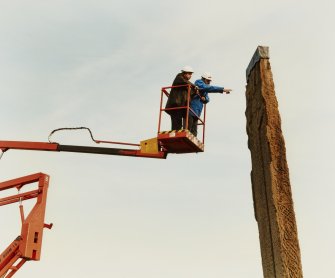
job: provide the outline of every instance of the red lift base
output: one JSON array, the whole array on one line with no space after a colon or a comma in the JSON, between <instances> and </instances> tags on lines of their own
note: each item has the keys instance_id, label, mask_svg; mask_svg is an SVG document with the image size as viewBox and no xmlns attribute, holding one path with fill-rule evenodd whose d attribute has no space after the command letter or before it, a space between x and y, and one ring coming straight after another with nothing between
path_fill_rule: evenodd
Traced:
<instances>
[{"instance_id":1,"label":"red lift base","mask_svg":"<svg viewBox=\"0 0 335 278\"><path fill-rule=\"evenodd\" d=\"M183 129L181 130L177 130L165 131L159 132L157 138L159 143L161 147L169 153L185 153L204 152L204 144L188 130Z\"/></svg>"}]
</instances>

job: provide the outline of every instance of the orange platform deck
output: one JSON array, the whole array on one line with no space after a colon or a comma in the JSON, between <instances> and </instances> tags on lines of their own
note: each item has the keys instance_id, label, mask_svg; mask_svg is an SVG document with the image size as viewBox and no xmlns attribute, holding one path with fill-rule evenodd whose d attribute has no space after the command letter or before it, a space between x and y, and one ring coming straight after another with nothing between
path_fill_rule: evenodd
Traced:
<instances>
[{"instance_id":1,"label":"orange platform deck","mask_svg":"<svg viewBox=\"0 0 335 278\"><path fill-rule=\"evenodd\" d=\"M159 132L157 138L160 145L169 153L185 153L204 152L204 144L188 130L183 129L181 130L177 130L165 131Z\"/></svg>"}]
</instances>

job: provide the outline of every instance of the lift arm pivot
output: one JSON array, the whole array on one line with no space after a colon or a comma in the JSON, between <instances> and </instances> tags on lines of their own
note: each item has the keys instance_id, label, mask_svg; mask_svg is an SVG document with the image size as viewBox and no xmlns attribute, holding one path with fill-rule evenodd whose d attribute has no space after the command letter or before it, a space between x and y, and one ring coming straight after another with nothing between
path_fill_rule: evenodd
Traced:
<instances>
[{"instance_id":1,"label":"lift arm pivot","mask_svg":"<svg viewBox=\"0 0 335 278\"><path fill-rule=\"evenodd\" d=\"M22 224L21 233L0 255L0 278L8 278L13 276L27 260L40 260L43 231L44 228L51 228L52 224L44 224L47 193L49 182L49 175L41 173L31 175L7 181L0 183L0 191L15 188L19 190L25 185L37 182L39 187L35 190L26 192L19 194L9 196L4 198L0 198L0 206L6 205L18 202L20 203L20 211ZM36 203L30 212L27 217L25 217L21 201L36 198Z\"/></svg>"}]
</instances>

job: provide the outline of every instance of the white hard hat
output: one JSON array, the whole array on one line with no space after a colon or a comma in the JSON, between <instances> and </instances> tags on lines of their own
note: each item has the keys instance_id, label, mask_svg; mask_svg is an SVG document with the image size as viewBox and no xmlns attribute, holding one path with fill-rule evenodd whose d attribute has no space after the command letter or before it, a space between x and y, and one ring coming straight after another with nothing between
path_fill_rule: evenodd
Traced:
<instances>
[{"instance_id":1,"label":"white hard hat","mask_svg":"<svg viewBox=\"0 0 335 278\"><path fill-rule=\"evenodd\" d=\"M200 76L203 78L211 81L212 80L212 76L211 75L209 72L205 72Z\"/></svg>"},{"instance_id":2,"label":"white hard hat","mask_svg":"<svg viewBox=\"0 0 335 278\"><path fill-rule=\"evenodd\" d=\"M192 73L194 72L193 68L189 66L184 66L181 71L183 72L187 72Z\"/></svg>"}]
</instances>

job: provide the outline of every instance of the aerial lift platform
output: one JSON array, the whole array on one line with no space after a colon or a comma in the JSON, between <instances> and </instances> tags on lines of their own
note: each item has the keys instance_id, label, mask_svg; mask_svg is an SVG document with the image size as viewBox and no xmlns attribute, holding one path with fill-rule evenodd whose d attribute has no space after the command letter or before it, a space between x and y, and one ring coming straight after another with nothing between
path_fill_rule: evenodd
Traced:
<instances>
[{"instance_id":1,"label":"aerial lift platform","mask_svg":"<svg viewBox=\"0 0 335 278\"><path fill-rule=\"evenodd\" d=\"M159 117L158 132L157 139L160 146L169 153L186 153L203 152L204 150L205 131L206 109L206 105L204 105L204 114L203 118L198 117L198 125L202 126L202 131L201 140L192 134L188 129L188 118L191 110L193 113L193 111L190 107L190 97L191 89L190 85L187 85L188 88L187 93L187 105L182 107L172 108L163 108L163 104L165 103L164 98L169 96L169 91L171 88L182 87L185 85L179 86L162 87L161 91L160 112ZM185 129L177 130L161 131L161 126L162 112L170 110L179 110L181 109L185 110L186 114L186 125ZM196 113L193 114L196 115Z\"/></svg>"},{"instance_id":2,"label":"aerial lift platform","mask_svg":"<svg viewBox=\"0 0 335 278\"><path fill-rule=\"evenodd\" d=\"M169 97L169 91L173 86L161 88L161 94L159 120L157 136L153 138L147 139L142 141L138 144L100 140L94 139L91 131L87 128L64 128L55 130L49 135L49 142L7 141L0 141L0 159L6 151L11 150L49 151L54 152L70 152L111 155L150 158L165 159L169 153L174 153L178 154L204 152L204 147L205 129L206 105L205 105L203 118L198 118L199 125L203 127L201 140L194 136L187 128L189 111L192 111L190 107L190 95L191 87L188 85L183 85L188 87L188 91L187 106L169 109L185 109L187 116L185 129L162 131L161 127L163 112L170 110L162 107L165 102L164 97ZM52 229L52 224L44 224L49 175L42 173L35 174L11 180L0 183L0 191L16 188L19 191L16 195L0 198L0 206L16 203L19 203L19 209L22 223L21 234L0 254L0 278L8 278L13 276L22 266L27 261L33 260L38 261L41 255L42 237L44 228ZM89 130L92 139L95 143L99 144L103 143L117 145L126 145L132 147L124 148L118 148L87 146L69 145L64 145L50 141L51 136L54 132L64 129L85 129ZM27 217L25 217L22 201L36 198L36 203ZM38 189L22 193L19 192L25 185L38 183Z\"/></svg>"},{"instance_id":3,"label":"aerial lift platform","mask_svg":"<svg viewBox=\"0 0 335 278\"><path fill-rule=\"evenodd\" d=\"M188 130L188 117L191 110L190 105L190 85L183 85L178 86L162 87L161 92L160 109L157 136L153 138L147 139L142 141L138 144L112 141L98 140L94 139L90 130L84 127L76 128L62 128L55 130L49 135L49 142L6 141L0 141L0 149L3 153L10 149L23 150L31 150L59 152L73 152L99 154L125 156L130 156L148 158L156 158L165 159L169 153L181 154L186 153L195 153L204 151L205 128L206 110L206 104L204 107L204 118L198 117L199 125L203 127L202 132L201 139L199 139ZM116 145L125 145L133 147L131 148L119 148L101 147L89 146L65 145L53 142L50 141L50 137L54 132L68 129L87 129L90 133L92 139L95 143L99 144L103 143ZM163 112L169 110L176 110L179 109L185 109L186 113L186 129L162 131L161 127ZM184 86L188 86L188 91L187 106L172 108L163 108L164 98L169 96L169 89Z\"/></svg>"}]
</instances>

